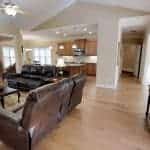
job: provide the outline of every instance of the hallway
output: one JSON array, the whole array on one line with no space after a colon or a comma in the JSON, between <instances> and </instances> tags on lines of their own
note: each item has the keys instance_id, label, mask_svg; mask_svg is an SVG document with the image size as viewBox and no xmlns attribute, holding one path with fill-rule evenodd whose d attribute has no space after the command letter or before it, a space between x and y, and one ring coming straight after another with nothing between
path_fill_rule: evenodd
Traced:
<instances>
[{"instance_id":1,"label":"hallway","mask_svg":"<svg viewBox=\"0 0 150 150\"><path fill-rule=\"evenodd\" d=\"M140 85L136 79L124 77L120 81L120 82L117 90L95 88L95 78L88 78L84 93L83 103L68 116L59 124L58 128L53 131L52 134L49 135L34 149L39 150L92 150L90 149L97 150L150 150L150 141L149 143L150 136L150 132L147 131L144 120L145 115L145 111L147 100L147 88ZM6 150L6 148L0 147L1 150Z\"/></svg>"}]
</instances>

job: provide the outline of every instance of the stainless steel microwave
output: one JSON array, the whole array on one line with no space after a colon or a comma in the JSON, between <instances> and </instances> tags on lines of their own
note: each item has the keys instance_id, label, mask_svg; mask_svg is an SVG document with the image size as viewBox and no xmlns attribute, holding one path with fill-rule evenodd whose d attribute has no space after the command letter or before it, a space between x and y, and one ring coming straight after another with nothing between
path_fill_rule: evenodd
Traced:
<instances>
[{"instance_id":1,"label":"stainless steel microwave","mask_svg":"<svg viewBox=\"0 0 150 150\"><path fill-rule=\"evenodd\" d=\"M74 56L84 56L85 54L85 50L83 49L74 49Z\"/></svg>"}]
</instances>

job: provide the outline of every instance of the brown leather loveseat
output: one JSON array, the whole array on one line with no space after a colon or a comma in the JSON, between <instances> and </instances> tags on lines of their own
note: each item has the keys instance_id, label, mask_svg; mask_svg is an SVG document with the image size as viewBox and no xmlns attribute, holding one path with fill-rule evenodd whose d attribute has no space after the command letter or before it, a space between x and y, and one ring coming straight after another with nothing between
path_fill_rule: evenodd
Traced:
<instances>
[{"instance_id":1,"label":"brown leather loveseat","mask_svg":"<svg viewBox=\"0 0 150 150\"><path fill-rule=\"evenodd\" d=\"M59 121L63 119L63 117L77 105L81 103L82 97L82 93L85 82L85 76L80 74L70 78L59 81L56 83L43 86L30 92L27 98L25 106L21 113L16 114L8 112L2 109L0 109L0 138L4 143L13 148L16 150L31 150L38 141L45 135L51 131L57 125Z\"/></svg>"}]
</instances>

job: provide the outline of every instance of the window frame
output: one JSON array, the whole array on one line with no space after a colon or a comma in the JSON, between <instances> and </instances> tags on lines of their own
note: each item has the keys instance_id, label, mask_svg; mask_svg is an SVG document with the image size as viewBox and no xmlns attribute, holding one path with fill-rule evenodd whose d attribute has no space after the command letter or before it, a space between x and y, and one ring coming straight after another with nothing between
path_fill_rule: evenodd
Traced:
<instances>
[{"instance_id":1,"label":"window frame","mask_svg":"<svg viewBox=\"0 0 150 150\"><path fill-rule=\"evenodd\" d=\"M52 48L50 47L34 47L36 48L32 48L33 61L39 61L40 63L40 65L51 65L52 63ZM42 56L40 51L43 51L44 52ZM36 49L37 51L37 56L35 53ZM47 52L49 51L49 55L47 55L48 53Z\"/></svg>"},{"instance_id":2,"label":"window frame","mask_svg":"<svg viewBox=\"0 0 150 150\"><path fill-rule=\"evenodd\" d=\"M8 68L16 63L16 48L14 46L6 45L5 46L2 46L2 54L3 56L2 57L3 57L3 64L4 64L4 68L6 69L6 68ZM7 56L4 54L4 49L6 49L7 48L8 51L8 55ZM14 56L11 56L11 51L13 49L14 52L13 53L14 53ZM6 63L5 62L6 62L6 58L8 62L8 66L5 65ZM14 61L13 61L14 60ZM14 63L13 63L14 62Z\"/></svg>"}]
</instances>

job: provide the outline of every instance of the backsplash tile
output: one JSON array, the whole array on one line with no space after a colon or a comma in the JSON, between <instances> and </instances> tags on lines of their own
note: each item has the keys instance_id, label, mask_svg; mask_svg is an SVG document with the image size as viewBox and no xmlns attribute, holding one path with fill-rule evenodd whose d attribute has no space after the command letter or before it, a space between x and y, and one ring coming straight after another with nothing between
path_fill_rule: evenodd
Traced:
<instances>
[{"instance_id":1,"label":"backsplash tile","mask_svg":"<svg viewBox=\"0 0 150 150\"><path fill-rule=\"evenodd\" d=\"M97 63L97 56L63 56L65 62L68 63Z\"/></svg>"}]
</instances>

